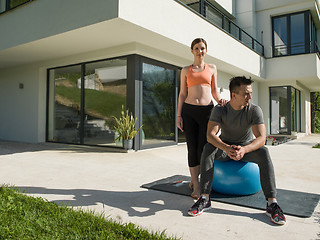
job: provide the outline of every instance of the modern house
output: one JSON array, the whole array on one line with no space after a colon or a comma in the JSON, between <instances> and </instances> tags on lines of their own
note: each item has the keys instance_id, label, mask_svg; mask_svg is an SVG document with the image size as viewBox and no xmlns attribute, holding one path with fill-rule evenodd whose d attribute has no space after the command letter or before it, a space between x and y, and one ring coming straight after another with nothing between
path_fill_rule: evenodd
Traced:
<instances>
[{"instance_id":1,"label":"modern house","mask_svg":"<svg viewBox=\"0 0 320 240\"><path fill-rule=\"evenodd\" d=\"M218 71L218 86L222 97L229 98L228 84L231 76L244 75L253 79L253 102L261 106L269 135L288 135L311 134L311 122L310 92L320 92L320 65L317 39L320 25L318 0L147 0L32 0L0 0L0 113L0 140L37 143L42 141L113 147L122 147L120 142L113 143L115 137L113 116L119 116L123 105L137 117L137 127L143 124L143 130L135 137L134 146L135 150L178 144L179 134L175 122L180 69L194 61L189 48L193 39L199 37L205 38L208 44L207 62L216 64Z\"/></svg>"}]
</instances>

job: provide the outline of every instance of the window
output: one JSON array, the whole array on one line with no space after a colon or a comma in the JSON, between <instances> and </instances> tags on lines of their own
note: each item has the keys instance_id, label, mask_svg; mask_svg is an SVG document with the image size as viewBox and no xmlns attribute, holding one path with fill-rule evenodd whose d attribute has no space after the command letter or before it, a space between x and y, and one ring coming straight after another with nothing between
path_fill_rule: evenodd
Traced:
<instances>
[{"instance_id":1,"label":"window","mask_svg":"<svg viewBox=\"0 0 320 240\"><path fill-rule=\"evenodd\" d=\"M122 147L122 141L113 142L117 137L114 127L115 121L112 116L119 117L123 106L130 111L137 120L136 129L143 125L142 129L134 139L134 150L177 144L178 138L175 122L177 99L177 77L178 67L133 54L128 56L78 64L48 69L47 123L47 141L54 142L112 147Z\"/></svg>"},{"instance_id":2,"label":"window","mask_svg":"<svg viewBox=\"0 0 320 240\"><path fill-rule=\"evenodd\" d=\"M144 148L157 144L158 145L173 143L176 141L175 109L176 95L176 69L168 66L160 65L145 60L142 64L143 94L142 98L143 107L142 111L143 127L143 137L142 144Z\"/></svg>"},{"instance_id":3,"label":"window","mask_svg":"<svg viewBox=\"0 0 320 240\"><path fill-rule=\"evenodd\" d=\"M114 125L114 120L112 116L120 117L120 109L122 109L122 105L126 108L127 77L127 63L126 59L115 59L87 64L85 65L84 88L84 94L85 98L84 105L84 124L83 143L89 145L114 145L113 141L115 140L116 134L113 129ZM114 143L118 146L122 146L122 141Z\"/></svg>"},{"instance_id":4,"label":"window","mask_svg":"<svg viewBox=\"0 0 320 240\"><path fill-rule=\"evenodd\" d=\"M74 65L76 66L65 67L49 71L49 96L50 96L48 112L49 116L48 127L48 139L55 142L76 143L80 143L80 136L79 132L81 120L81 89L78 84L81 79L81 65Z\"/></svg>"},{"instance_id":5,"label":"window","mask_svg":"<svg viewBox=\"0 0 320 240\"><path fill-rule=\"evenodd\" d=\"M317 52L317 47L316 30L311 15L309 11L297 13L281 16L273 17L272 21L273 31L273 57L282 56L298 54L303 54L313 52Z\"/></svg>"},{"instance_id":6,"label":"window","mask_svg":"<svg viewBox=\"0 0 320 240\"><path fill-rule=\"evenodd\" d=\"M270 87L270 102L271 134L286 134L291 135L292 132L296 132L301 131L301 119L300 104L301 106L300 97L300 91L292 87L288 86L284 86L280 87Z\"/></svg>"},{"instance_id":7,"label":"window","mask_svg":"<svg viewBox=\"0 0 320 240\"><path fill-rule=\"evenodd\" d=\"M53 69L48 70L49 81L48 116L47 137L48 141L79 144L106 146L122 146L121 142L114 142L117 133L113 130L114 124L113 116L119 117L121 113L122 105L126 106L127 63L125 58L114 59Z\"/></svg>"}]
</instances>

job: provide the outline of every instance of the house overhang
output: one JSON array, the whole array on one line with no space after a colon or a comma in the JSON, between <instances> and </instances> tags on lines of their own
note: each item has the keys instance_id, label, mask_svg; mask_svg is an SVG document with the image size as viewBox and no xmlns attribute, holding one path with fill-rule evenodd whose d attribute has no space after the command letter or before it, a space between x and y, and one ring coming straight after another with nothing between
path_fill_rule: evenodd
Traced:
<instances>
[{"instance_id":1,"label":"house overhang","mask_svg":"<svg viewBox=\"0 0 320 240\"><path fill-rule=\"evenodd\" d=\"M274 58L266 60L266 81L273 81L276 85L277 81L279 82L283 82L283 80L290 82L291 81L296 81L307 89L312 92L316 92L320 91L320 62L319 55L315 53L311 53L313 54L308 54L288 56Z\"/></svg>"},{"instance_id":2,"label":"house overhang","mask_svg":"<svg viewBox=\"0 0 320 240\"><path fill-rule=\"evenodd\" d=\"M33 1L29 4L0 16L0 28L4 30L0 42L0 69L35 63L42 63L47 61L98 51L136 44L150 50L149 55L153 52L161 52L162 60L180 66L192 63L193 57L190 51L190 44L194 38L201 37L207 40L208 44L207 62L215 63L219 70L235 75L247 75L256 78L264 78L264 58L226 33L175 1L169 0L154 1L134 0L93 1L89 7L86 0L71 0L67 1L59 0L52 1L45 0L41 1ZM76 10L83 14L83 17L69 15ZM27 16L34 16L28 18L23 22ZM97 3L103 2L102 6ZM88 12L82 11L87 8Z\"/></svg>"}]
</instances>

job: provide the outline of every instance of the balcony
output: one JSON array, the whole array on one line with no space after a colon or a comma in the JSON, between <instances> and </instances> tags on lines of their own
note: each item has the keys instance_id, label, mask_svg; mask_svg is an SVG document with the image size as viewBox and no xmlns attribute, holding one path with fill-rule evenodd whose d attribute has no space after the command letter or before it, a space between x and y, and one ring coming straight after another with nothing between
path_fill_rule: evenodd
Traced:
<instances>
[{"instance_id":1,"label":"balcony","mask_svg":"<svg viewBox=\"0 0 320 240\"><path fill-rule=\"evenodd\" d=\"M273 56L275 57L286 56L302 54L315 53L319 56L319 48L316 41L312 41L308 42L300 42L289 45L287 44L277 45L273 47Z\"/></svg>"},{"instance_id":2,"label":"balcony","mask_svg":"<svg viewBox=\"0 0 320 240\"><path fill-rule=\"evenodd\" d=\"M264 57L264 47L262 44L252 37L238 26L228 17L212 4L210 1L206 0L194 1L196 0L176 0L191 10L201 15L212 24L231 35L233 37L260 55Z\"/></svg>"}]
</instances>

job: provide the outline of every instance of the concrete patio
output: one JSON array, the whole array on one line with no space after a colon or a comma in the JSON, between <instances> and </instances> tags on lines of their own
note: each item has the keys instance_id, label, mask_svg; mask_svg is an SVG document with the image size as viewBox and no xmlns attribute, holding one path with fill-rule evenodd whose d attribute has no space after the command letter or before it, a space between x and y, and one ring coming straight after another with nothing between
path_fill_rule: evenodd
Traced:
<instances>
[{"instance_id":1,"label":"concrete patio","mask_svg":"<svg viewBox=\"0 0 320 240\"><path fill-rule=\"evenodd\" d=\"M0 184L9 184L20 188L32 196L40 196L54 202L61 203L105 213L105 215L123 222L132 222L144 228L155 231L165 231L169 235L174 235L183 239L217 239L221 240L232 239L254 240L277 239L304 240L320 240L320 203L310 218L302 218L287 216L287 224L283 226L275 226L264 213L264 211L227 204L213 202L213 209L198 217L191 217L187 215L187 210L195 201L190 197L144 189L140 185L177 174L189 176L186 157L187 153L185 144L169 147L126 153L111 152L104 148L90 147L45 143L41 144L29 144L0 141ZM290 190L320 194L320 150L311 147L320 142L320 135L313 134L276 146L268 146L274 163L278 188Z\"/></svg>"}]
</instances>

